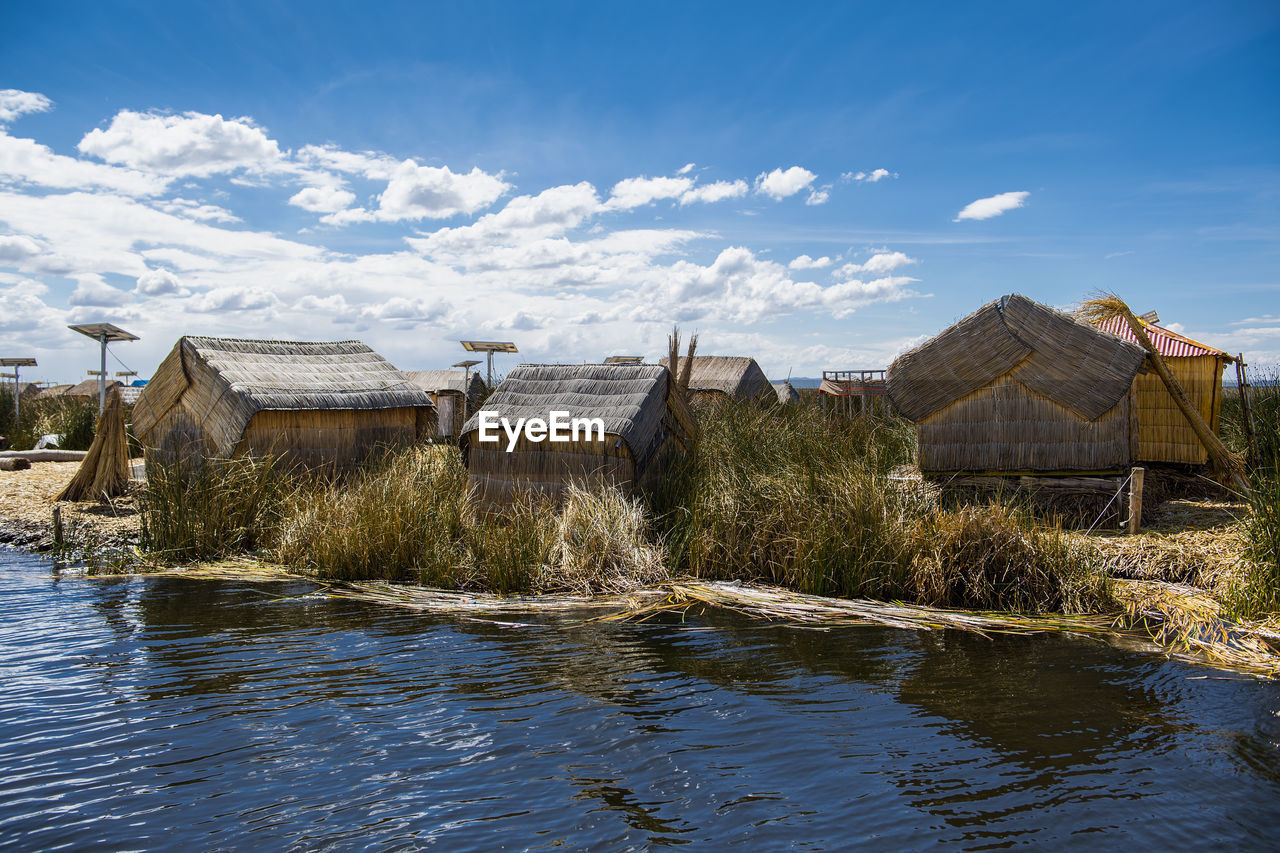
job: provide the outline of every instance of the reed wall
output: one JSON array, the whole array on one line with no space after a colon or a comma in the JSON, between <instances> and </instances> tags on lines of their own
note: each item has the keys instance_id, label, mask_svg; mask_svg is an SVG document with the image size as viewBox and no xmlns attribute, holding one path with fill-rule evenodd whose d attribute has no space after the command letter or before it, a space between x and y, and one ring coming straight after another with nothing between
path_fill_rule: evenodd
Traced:
<instances>
[{"instance_id":1,"label":"reed wall","mask_svg":"<svg viewBox=\"0 0 1280 853\"><path fill-rule=\"evenodd\" d=\"M1011 371L918 422L918 454L920 470L931 473L1005 473L1102 472L1126 467L1132 463L1135 437L1131 430L1131 397L1126 396L1096 420L1085 420L1064 406L1037 393L1014 379Z\"/></svg>"},{"instance_id":2,"label":"reed wall","mask_svg":"<svg viewBox=\"0 0 1280 853\"><path fill-rule=\"evenodd\" d=\"M1135 378L1134 385L1137 400L1138 446L1137 458L1142 461L1197 465L1208 462L1207 452L1158 375L1153 371ZM1222 389L1223 360L1216 356L1181 357L1166 357L1165 361L1193 404L1214 432L1218 431Z\"/></svg>"}]
</instances>

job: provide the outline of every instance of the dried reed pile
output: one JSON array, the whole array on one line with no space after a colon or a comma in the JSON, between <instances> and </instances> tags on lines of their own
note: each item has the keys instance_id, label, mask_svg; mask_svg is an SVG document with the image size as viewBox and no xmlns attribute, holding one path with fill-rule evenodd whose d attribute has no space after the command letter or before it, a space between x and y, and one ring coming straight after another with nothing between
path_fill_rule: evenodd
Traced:
<instances>
[{"instance_id":1,"label":"dried reed pile","mask_svg":"<svg viewBox=\"0 0 1280 853\"><path fill-rule=\"evenodd\" d=\"M112 388L107 398L106 406L98 423L92 443L77 473L55 499L59 501L81 501L115 497L125 492L130 482L129 455L123 410L118 388Z\"/></svg>"}]
</instances>

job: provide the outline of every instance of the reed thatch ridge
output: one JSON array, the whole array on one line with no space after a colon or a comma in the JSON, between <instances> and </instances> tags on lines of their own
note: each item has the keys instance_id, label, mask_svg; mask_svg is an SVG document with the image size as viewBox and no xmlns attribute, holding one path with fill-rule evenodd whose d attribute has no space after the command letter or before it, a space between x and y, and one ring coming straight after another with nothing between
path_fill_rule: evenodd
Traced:
<instances>
[{"instance_id":1,"label":"reed thatch ridge","mask_svg":"<svg viewBox=\"0 0 1280 853\"><path fill-rule=\"evenodd\" d=\"M39 390L39 397L47 399L49 398L66 396L66 392L75 387L70 384L59 384L45 387Z\"/></svg>"},{"instance_id":2,"label":"reed thatch ridge","mask_svg":"<svg viewBox=\"0 0 1280 853\"><path fill-rule=\"evenodd\" d=\"M1003 473L1117 471L1134 462L1137 442L1130 390L1146 358L1144 349L1015 293L985 306L894 361L887 373L887 390L896 409L917 423L920 470L927 472Z\"/></svg>"},{"instance_id":3,"label":"reed thatch ridge","mask_svg":"<svg viewBox=\"0 0 1280 853\"><path fill-rule=\"evenodd\" d=\"M688 389L691 394L721 394L729 396L770 401L777 399L775 390L754 358L739 356L703 356L695 355L692 360ZM674 373L679 376L687 357L681 357ZM671 358L665 357L658 362L663 366L668 366Z\"/></svg>"},{"instance_id":4,"label":"reed thatch ridge","mask_svg":"<svg viewBox=\"0 0 1280 853\"><path fill-rule=\"evenodd\" d=\"M888 369L887 380L889 395L900 413L917 422L1012 370L1016 381L1091 421L1110 409L1126 394L1146 355L1141 348L1016 293L985 305L921 345L899 356Z\"/></svg>"},{"instance_id":5,"label":"reed thatch ridge","mask_svg":"<svg viewBox=\"0 0 1280 853\"><path fill-rule=\"evenodd\" d=\"M659 365L599 365L519 365L498 385L483 407L514 425L521 417L549 420L551 411L567 412L569 418L599 418L604 424L604 441L594 438L568 443L530 442L521 437L512 452L508 452L505 434L500 445L478 443L479 413L471 417L463 427L458 440L474 486L483 501L505 501L523 489L558 498L572 482L598 481L643 486L669 453L685 452L691 447L697 432L696 424L667 369Z\"/></svg>"},{"instance_id":6,"label":"reed thatch ridge","mask_svg":"<svg viewBox=\"0 0 1280 853\"><path fill-rule=\"evenodd\" d=\"M381 356L359 341L317 342L247 340L189 336L181 338L156 371L134 406L133 421L135 433L145 446L175 450L200 442L211 455L228 457L244 452L278 452L308 463L347 462L379 445L413 440L431 426L432 406L429 396Z\"/></svg>"}]
</instances>

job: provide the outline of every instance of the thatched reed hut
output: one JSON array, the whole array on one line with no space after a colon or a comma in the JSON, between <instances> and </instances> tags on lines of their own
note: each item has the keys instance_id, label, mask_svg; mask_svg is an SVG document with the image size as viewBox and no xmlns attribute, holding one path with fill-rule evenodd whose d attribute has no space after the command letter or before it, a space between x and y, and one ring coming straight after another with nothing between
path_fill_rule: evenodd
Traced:
<instances>
[{"instance_id":1,"label":"thatched reed hut","mask_svg":"<svg viewBox=\"0 0 1280 853\"><path fill-rule=\"evenodd\" d=\"M39 398L46 399L65 396L67 391L71 390L74 386L70 384L59 384L55 385L47 386L39 390Z\"/></svg>"},{"instance_id":2,"label":"thatched reed hut","mask_svg":"<svg viewBox=\"0 0 1280 853\"><path fill-rule=\"evenodd\" d=\"M784 381L779 383L771 383L777 396L777 402L781 405L791 404L800 402L801 397L797 389L788 381Z\"/></svg>"},{"instance_id":3,"label":"thatched reed hut","mask_svg":"<svg viewBox=\"0 0 1280 853\"><path fill-rule=\"evenodd\" d=\"M271 454L311 467L330 465L340 468L356 464L377 448L410 443L433 428L434 415L430 398L392 365L360 341L304 342L182 337L157 369L134 406L133 428L142 445L169 453L227 457L246 454Z\"/></svg>"},{"instance_id":4,"label":"thatched reed hut","mask_svg":"<svg viewBox=\"0 0 1280 853\"><path fill-rule=\"evenodd\" d=\"M436 409L437 422L436 435L440 437L450 437L458 435L465 420L483 398L486 387L483 378L477 373L459 369L404 371L407 378L417 386L427 392Z\"/></svg>"},{"instance_id":5,"label":"thatched reed hut","mask_svg":"<svg viewBox=\"0 0 1280 853\"><path fill-rule=\"evenodd\" d=\"M1207 451L1159 376L1153 371L1136 376L1134 383L1137 430L1137 460L1142 462L1201 465L1209 461ZM1152 342L1194 406L1215 434L1219 431L1223 370L1237 360L1225 352L1139 318ZM1123 317L1117 316L1097 323L1098 328L1136 344L1138 339Z\"/></svg>"},{"instance_id":6,"label":"thatched reed hut","mask_svg":"<svg viewBox=\"0 0 1280 853\"><path fill-rule=\"evenodd\" d=\"M70 398L82 398L98 400L100 395L98 378L89 378L68 388L59 395ZM116 380L108 380L105 391L109 394L114 389L122 388L123 384ZM48 391L53 389L45 389Z\"/></svg>"},{"instance_id":7,"label":"thatched reed hut","mask_svg":"<svg viewBox=\"0 0 1280 853\"><path fill-rule=\"evenodd\" d=\"M897 411L917 423L919 467L926 473L966 472L988 474L1093 472L1114 472L1130 465L1135 458L1136 436L1132 387L1146 356L1141 348L1016 293L990 303L894 361L887 374L888 393Z\"/></svg>"},{"instance_id":8,"label":"thatched reed hut","mask_svg":"<svg viewBox=\"0 0 1280 853\"><path fill-rule=\"evenodd\" d=\"M777 394L757 362L752 357L718 356L706 356L694 355L693 359L688 390L691 397L733 397L770 402L777 400ZM680 357L674 373L678 376L687 357ZM662 366L667 366L670 358L664 357L659 361Z\"/></svg>"},{"instance_id":9,"label":"thatched reed hut","mask_svg":"<svg viewBox=\"0 0 1280 853\"><path fill-rule=\"evenodd\" d=\"M688 451L696 435L696 423L666 368L658 365L520 365L496 387L481 411L471 417L464 426L459 441L474 486L480 499L493 504L508 501L516 491L527 491L555 498L572 482L617 484L632 488L646 488L668 456ZM508 453L508 436L499 428L500 442L479 441L480 419L488 412L504 419L514 428L521 418L538 418L548 423L554 412L563 412L567 418L601 419L604 434L580 432L577 440L567 442L535 441L521 434Z\"/></svg>"}]
</instances>

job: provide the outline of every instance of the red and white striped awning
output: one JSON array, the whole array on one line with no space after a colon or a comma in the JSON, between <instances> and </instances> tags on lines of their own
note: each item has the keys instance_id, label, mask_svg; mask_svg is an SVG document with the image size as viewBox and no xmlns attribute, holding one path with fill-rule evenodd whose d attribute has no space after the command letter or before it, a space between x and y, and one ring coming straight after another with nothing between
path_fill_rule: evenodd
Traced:
<instances>
[{"instance_id":1,"label":"red and white striped awning","mask_svg":"<svg viewBox=\"0 0 1280 853\"><path fill-rule=\"evenodd\" d=\"M1149 322L1141 321L1154 346L1161 355L1167 357L1181 357L1218 356L1232 363L1235 359L1225 352L1196 341ZM1137 343L1136 337L1124 318L1118 315L1095 324L1098 328L1129 341Z\"/></svg>"}]
</instances>

